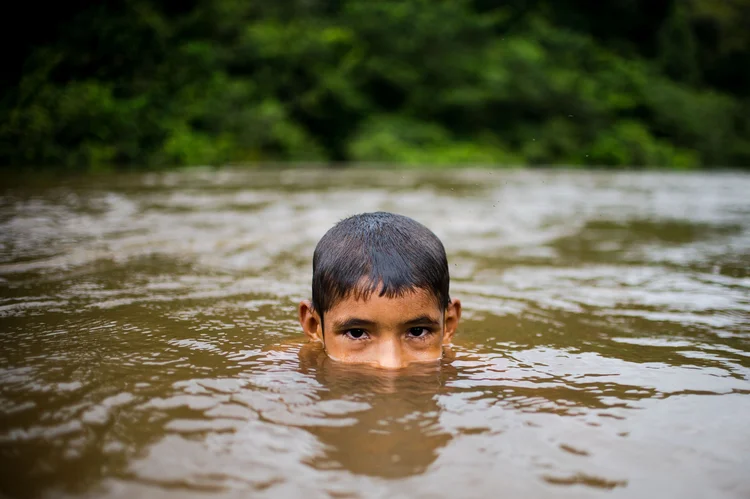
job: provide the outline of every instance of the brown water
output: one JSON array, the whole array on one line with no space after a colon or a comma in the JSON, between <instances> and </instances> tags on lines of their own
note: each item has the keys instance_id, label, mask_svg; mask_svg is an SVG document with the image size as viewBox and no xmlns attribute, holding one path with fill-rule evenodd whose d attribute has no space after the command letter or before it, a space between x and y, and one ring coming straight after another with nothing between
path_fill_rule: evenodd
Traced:
<instances>
[{"instance_id":1,"label":"brown water","mask_svg":"<svg viewBox=\"0 0 750 499\"><path fill-rule=\"evenodd\" d=\"M16 183L2 192L0 207L0 494L12 497L633 497L750 498L750 176L735 174L704 175L498 171L421 172L327 171L252 172L227 170L145 174ZM452 295L462 299L466 313L449 362L392 373L336 365L303 344L295 319L296 302L309 296L311 253L318 238L336 221L352 213L385 209L410 215L432 228L447 246L452 272Z\"/></svg>"}]
</instances>

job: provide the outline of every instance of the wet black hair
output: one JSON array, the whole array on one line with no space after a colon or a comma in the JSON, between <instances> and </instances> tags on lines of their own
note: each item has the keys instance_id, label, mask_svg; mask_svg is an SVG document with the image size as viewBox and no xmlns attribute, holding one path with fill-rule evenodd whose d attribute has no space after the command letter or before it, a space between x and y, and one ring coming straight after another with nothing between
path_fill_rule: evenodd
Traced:
<instances>
[{"instance_id":1,"label":"wet black hair","mask_svg":"<svg viewBox=\"0 0 750 499\"><path fill-rule=\"evenodd\" d=\"M450 302L449 293L449 270L444 246L437 236L425 226L406 216L385 212L375 212L355 215L340 221L325 234L317 244L313 257L312 303L320 318L338 302L350 295L363 300L379 289L379 296L397 297L415 289L423 289L431 293L444 310Z\"/></svg>"}]
</instances>

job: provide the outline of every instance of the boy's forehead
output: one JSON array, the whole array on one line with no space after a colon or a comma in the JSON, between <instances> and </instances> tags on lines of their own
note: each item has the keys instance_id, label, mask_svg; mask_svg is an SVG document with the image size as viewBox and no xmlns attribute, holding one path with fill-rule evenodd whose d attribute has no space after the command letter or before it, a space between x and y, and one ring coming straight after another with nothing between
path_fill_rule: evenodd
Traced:
<instances>
[{"instance_id":1,"label":"boy's forehead","mask_svg":"<svg viewBox=\"0 0 750 499\"><path fill-rule=\"evenodd\" d=\"M421 288L414 288L396 296L380 295L381 288L363 296L361 293L352 292L334 304L326 314L331 315L343 314L348 315L354 313L368 315L375 314L379 316L387 315L391 316L404 315L411 316L417 311L421 314L440 315L440 309L437 297L429 291Z\"/></svg>"}]
</instances>

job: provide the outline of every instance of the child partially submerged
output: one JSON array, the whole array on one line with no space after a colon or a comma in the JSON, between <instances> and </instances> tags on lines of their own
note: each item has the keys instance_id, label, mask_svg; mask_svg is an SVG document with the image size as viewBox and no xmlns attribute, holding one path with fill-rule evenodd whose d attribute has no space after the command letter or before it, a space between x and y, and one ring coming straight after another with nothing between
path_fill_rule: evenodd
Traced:
<instances>
[{"instance_id":1,"label":"child partially submerged","mask_svg":"<svg viewBox=\"0 0 750 499\"><path fill-rule=\"evenodd\" d=\"M446 254L442 243L429 229L408 217L385 212L376 212L352 216L338 223L325 234L316 247L313 257L312 301L302 301L299 306L299 319L304 332L312 341L321 342L329 358L345 363L363 363L385 368L401 368L416 362L433 362L442 358L444 346L449 345L457 328L461 313L461 301L449 297L449 272Z\"/></svg>"}]
</instances>

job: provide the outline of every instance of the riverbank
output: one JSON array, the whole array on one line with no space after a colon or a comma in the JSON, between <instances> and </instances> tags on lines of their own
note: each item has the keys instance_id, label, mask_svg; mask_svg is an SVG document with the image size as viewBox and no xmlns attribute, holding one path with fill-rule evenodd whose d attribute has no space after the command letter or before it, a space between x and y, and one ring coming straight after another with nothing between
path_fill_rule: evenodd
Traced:
<instances>
[{"instance_id":1,"label":"riverbank","mask_svg":"<svg viewBox=\"0 0 750 499\"><path fill-rule=\"evenodd\" d=\"M750 166L750 42L745 20L750 18L749 2L724 2L719 10L713 0L682 2L623 2L603 8L582 0L485 2L469 1L446 2L345 0L340 2L287 1L276 4L222 0L196 3L114 2L92 5L81 3L52 8L43 18L29 11L32 22L12 41L17 50L0 82L0 165L58 165L62 169L100 170L119 165L165 166L273 161L374 162L409 165L497 164L666 167L678 169Z\"/></svg>"}]
</instances>

